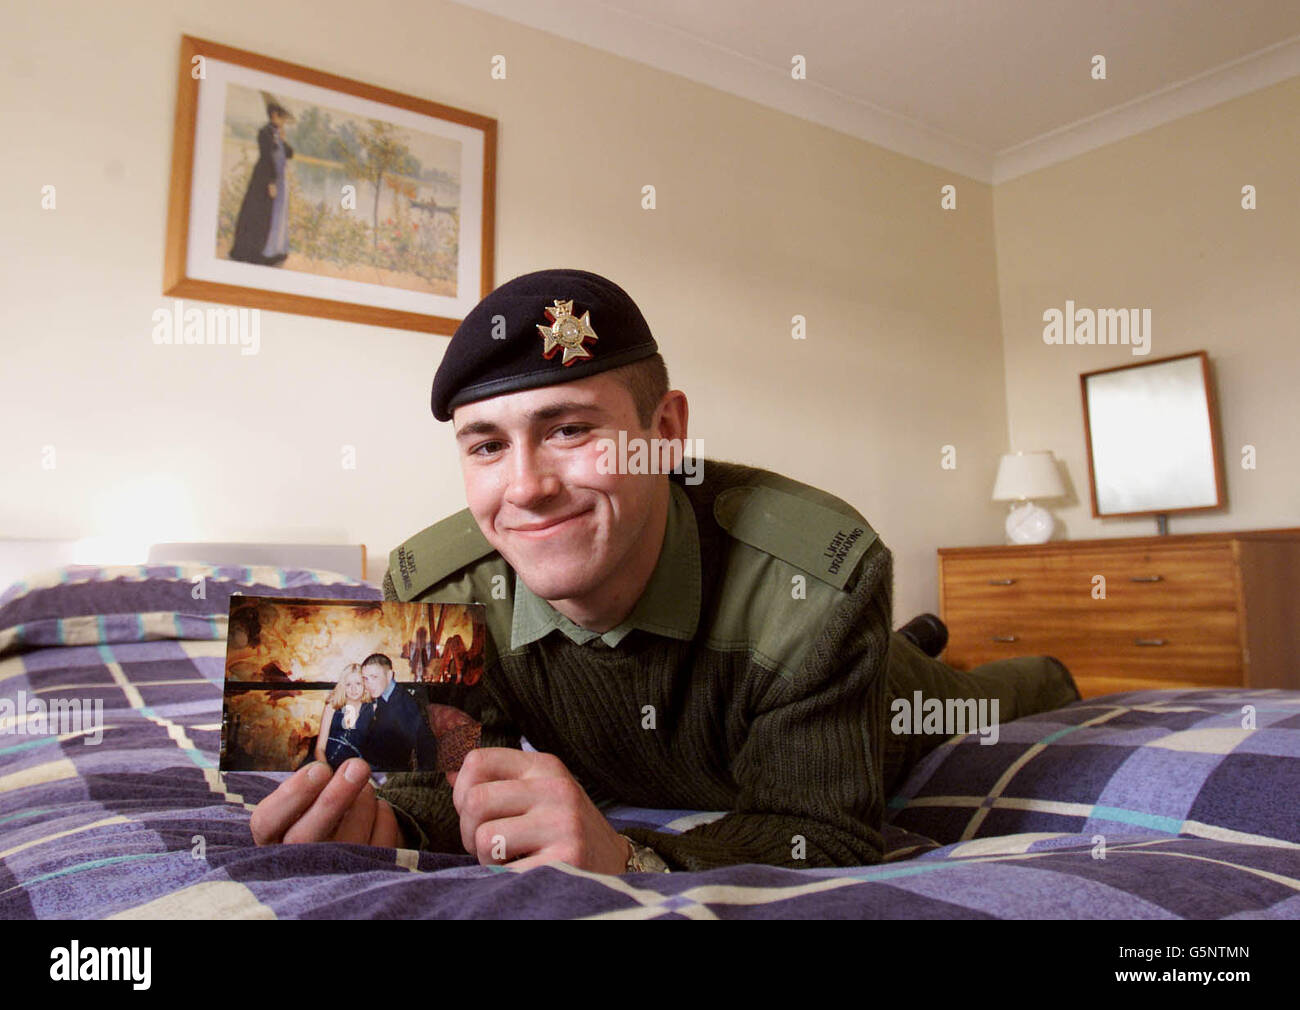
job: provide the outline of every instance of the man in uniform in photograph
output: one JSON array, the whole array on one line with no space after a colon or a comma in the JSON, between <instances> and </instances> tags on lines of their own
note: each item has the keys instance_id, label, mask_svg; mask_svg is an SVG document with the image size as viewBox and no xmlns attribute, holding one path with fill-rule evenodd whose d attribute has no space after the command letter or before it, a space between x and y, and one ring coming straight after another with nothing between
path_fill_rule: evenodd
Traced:
<instances>
[{"instance_id":1,"label":"man in uniform in photograph","mask_svg":"<svg viewBox=\"0 0 1300 1010\"><path fill-rule=\"evenodd\" d=\"M418 703L395 678L391 661L383 653L374 653L362 661L361 670L364 683L374 701L375 711L366 735L360 746L362 756L374 769L390 771L431 770L437 767L437 743L425 714Z\"/></svg>"},{"instance_id":2,"label":"man in uniform in photograph","mask_svg":"<svg viewBox=\"0 0 1300 1010\"><path fill-rule=\"evenodd\" d=\"M681 447L687 440L687 397L669 387L663 360L640 310L621 287L591 272L556 269L522 275L488 295L458 327L433 381L432 413L453 423L469 508L414 536L392 553L384 586L386 599L482 603L488 613L481 743L455 775L395 774L376 793L359 759L330 778L329 769L302 769L258 805L251 828L258 843L332 840L473 853L481 861L524 869L557 859L598 873L702 869L740 863L805 867L873 864L884 859L884 805L917 760L947 736L890 733L890 703L896 698L996 700L1001 723L1079 699L1068 669L1051 657L1018 657L961 672L936 660L947 635L940 619L927 614L891 634L892 555L860 512L833 495L766 470L708 459L686 466L673 448L658 466L608 466L610 443ZM679 834L634 827L620 834L600 811L614 802L644 808L722 812Z\"/></svg>"}]
</instances>

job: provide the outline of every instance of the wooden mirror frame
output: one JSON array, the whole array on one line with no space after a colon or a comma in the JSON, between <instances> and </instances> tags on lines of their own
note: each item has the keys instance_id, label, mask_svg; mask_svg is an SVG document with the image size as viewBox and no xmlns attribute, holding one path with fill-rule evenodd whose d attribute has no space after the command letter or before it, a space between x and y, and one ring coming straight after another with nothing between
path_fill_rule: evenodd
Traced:
<instances>
[{"instance_id":1,"label":"wooden mirror frame","mask_svg":"<svg viewBox=\"0 0 1300 1010\"><path fill-rule=\"evenodd\" d=\"M1092 514L1094 518L1115 518L1165 515L1209 511L1223 508L1226 503L1224 491L1223 460L1221 451L1217 404L1207 354L1204 350L1085 373L1080 375L1086 450L1087 454ZM1099 512L1095 464L1093 450L1088 392L1088 379L1099 375L1137 368L1144 368L1199 356L1209 416L1211 451L1214 464L1215 502L1208 505L1151 509L1127 512Z\"/></svg>"}]
</instances>

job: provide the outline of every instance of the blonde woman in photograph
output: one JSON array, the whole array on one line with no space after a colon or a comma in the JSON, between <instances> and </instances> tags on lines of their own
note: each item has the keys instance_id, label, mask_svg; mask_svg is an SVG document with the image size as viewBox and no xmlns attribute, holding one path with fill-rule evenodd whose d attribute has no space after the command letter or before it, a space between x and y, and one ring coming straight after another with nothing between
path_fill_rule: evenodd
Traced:
<instances>
[{"instance_id":1,"label":"blonde woman in photograph","mask_svg":"<svg viewBox=\"0 0 1300 1010\"><path fill-rule=\"evenodd\" d=\"M361 748L374 713L373 699L366 687L358 664L347 665L326 702L321 716L320 731L315 750L315 759L329 763L331 768L336 768L348 758L361 756Z\"/></svg>"}]
</instances>

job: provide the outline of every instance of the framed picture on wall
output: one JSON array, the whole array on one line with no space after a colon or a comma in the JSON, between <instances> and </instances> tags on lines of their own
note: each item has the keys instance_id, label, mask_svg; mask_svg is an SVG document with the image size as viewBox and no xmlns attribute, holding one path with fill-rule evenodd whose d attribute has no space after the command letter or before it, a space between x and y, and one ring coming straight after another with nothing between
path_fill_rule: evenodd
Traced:
<instances>
[{"instance_id":1,"label":"framed picture on wall","mask_svg":"<svg viewBox=\"0 0 1300 1010\"><path fill-rule=\"evenodd\" d=\"M163 294L448 335L493 285L493 253L496 120L451 107L193 37L183 35L179 70Z\"/></svg>"}]
</instances>

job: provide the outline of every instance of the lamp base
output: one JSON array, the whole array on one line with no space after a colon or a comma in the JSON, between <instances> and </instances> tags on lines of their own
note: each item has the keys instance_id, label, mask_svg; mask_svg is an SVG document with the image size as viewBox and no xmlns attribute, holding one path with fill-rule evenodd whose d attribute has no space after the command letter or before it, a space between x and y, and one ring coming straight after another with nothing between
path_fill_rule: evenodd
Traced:
<instances>
[{"instance_id":1,"label":"lamp base","mask_svg":"<svg viewBox=\"0 0 1300 1010\"><path fill-rule=\"evenodd\" d=\"M1012 506L1009 512L1005 526L1006 533L1011 542L1017 544L1038 544L1045 543L1050 539L1055 524L1051 513L1029 501Z\"/></svg>"}]
</instances>

